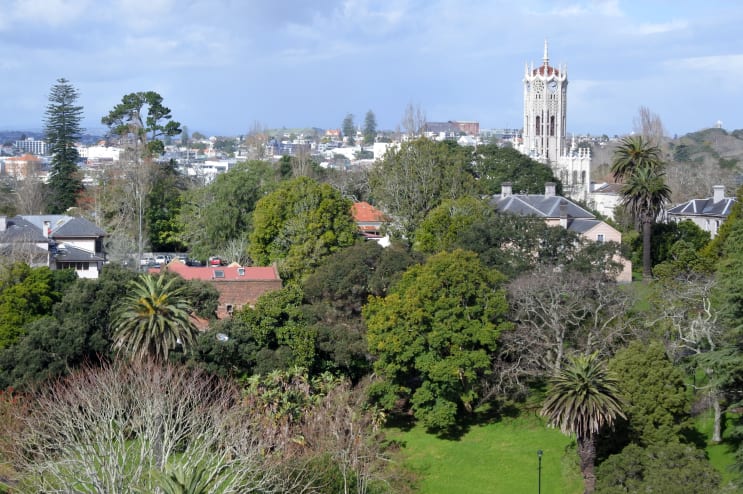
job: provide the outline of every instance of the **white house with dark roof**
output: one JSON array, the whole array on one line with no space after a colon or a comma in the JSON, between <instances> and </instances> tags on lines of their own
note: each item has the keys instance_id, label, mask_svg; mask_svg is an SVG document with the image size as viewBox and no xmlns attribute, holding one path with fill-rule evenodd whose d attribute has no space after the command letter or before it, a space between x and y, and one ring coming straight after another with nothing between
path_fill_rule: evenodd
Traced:
<instances>
[{"instance_id":1,"label":"white house with dark roof","mask_svg":"<svg viewBox=\"0 0 743 494\"><path fill-rule=\"evenodd\" d=\"M689 220L693 222L703 230L710 233L711 238L715 237L720 227L730 213L734 204L737 199L730 197L725 197L725 187L722 185L717 185L713 187L713 193L712 197L701 199L693 199L669 209L666 213L666 222L680 222L685 220Z\"/></svg>"},{"instance_id":2,"label":"white house with dark roof","mask_svg":"<svg viewBox=\"0 0 743 494\"><path fill-rule=\"evenodd\" d=\"M511 183L504 183L501 187L501 194L493 196L490 202L498 212L520 216L540 218L549 226L560 226L576 233L586 240L597 242L612 242L621 243L621 233L610 225L603 221L598 219L590 212L568 199L556 194L556 184L548 181L545 185L545 194L513 194ZM618 260L624 266L616 280L620 282L631 282L631 261L619 257Z\"/></svg>"},{"instance_id":3,"label":"white house with dark roof","mask_svg":"<svg viewBox=\"0 0 743 494\"><path fill-rule=\"evenodd\" d=\"M0 250L4 255L26 262L32 266L47 266L53 269L75 269L79 278L97 278L106 259L103 247L104 231L86 219L62 215L21 215L9 218L0 215Z\"/></svg>"}]
</instances>

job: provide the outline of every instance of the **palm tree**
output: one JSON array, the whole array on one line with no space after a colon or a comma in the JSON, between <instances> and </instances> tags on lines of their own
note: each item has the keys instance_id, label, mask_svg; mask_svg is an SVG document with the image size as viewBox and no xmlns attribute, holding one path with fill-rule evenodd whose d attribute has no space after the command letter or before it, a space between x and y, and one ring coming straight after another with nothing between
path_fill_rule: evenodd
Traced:
<instances>
[{"instance_id":1,"label":"palm tree","mask_svg":"<svg viewBox=\"0 0 743 494\"><path fill-rule=\"evenodd\" d=\"M112 326L116 349L127 351L133 359L152 358L159 361L167 361L170 350L180 344L185 350L193 345L198 331L190 318L192 308L183 295L183 288L173 288L177 278L167 279L163 276L145 274L130 283L130 291L115 310Z\"/></svg>"},{"instance_id":2,"label":"palm tree","mask_svg":"<svg viewBox=\"0 0 743 494\"><path fill-rule=\"evenodd\" d=\"M662 210L665 203L670 200L671 192L665 181L665 174L661 169L644 167L636 170L629 178L620 191L623 196L623 204L628 207L632 214L641 225L643 240L643 278L647 280L652 277L651 247L652 237L652 229L655 219Z\"/></svg>"},{"instance_id":3,"label":"palm tree","mask_svg":"<svg viewBox=\"0 0 743 494\"><path fill-rule=\"evenodd\" d=\"M576 434L581 471L584 479L585 494L593 493L595 483L594 467L596 454L596 439L599 432L606 426L612 426L617 416L626 418L622 411L623 403L619 395L616 379L609 375L603 363L599 360L598 353L590 355L581 355L571 359L551 380L546 399L541 412L553 426L558 427L564 434Z\"/></svg>"},{"instance_id":4,"label":"palm tree","mask_svg":"<svg viewBox=\"0 0 743 494\"><path fill-rule=\"evenodd\" d=\"M663 168L660 149L641 136L624 137L614 153L614 158L611 170L615 179L624 183L621 191L624 206L628 207L636 221L641 226L643 238L643 278L647 280L652 277L651 247L652 243L652 225L666 202L670 200L671 192L665 183Z\"/></svg>"},{"instance_id":5,"label":"palm tree","mask_svg":"<svg viewBox=\"0 0 743 494\"><path fill-rule=\"evenodd\" d=\"M641 136L628 136L621 139L620 143L614 151L613 160L611 168L611 172L615 181L620 182L625 182L638 168L658 168L663 166L660 148Z\"/></svg>"}]
</instances>

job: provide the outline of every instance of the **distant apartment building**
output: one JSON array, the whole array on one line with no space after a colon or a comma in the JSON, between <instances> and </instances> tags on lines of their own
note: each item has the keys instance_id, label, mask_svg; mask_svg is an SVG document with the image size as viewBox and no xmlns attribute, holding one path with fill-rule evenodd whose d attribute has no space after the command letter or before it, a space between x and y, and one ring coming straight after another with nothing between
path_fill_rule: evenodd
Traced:
<instances>
[{"instance_id":1,"label":"distant apartment building","mask_svg":"<svg viewBox=\"0 0 743 494\"><path fill-rule=\"evenodd\" d=\"M42 140L37 140L31 137L24 140L19 140L15 141L14 146L25 153L28 153L39 156L43 156L47 155L48 146L46 142Z\"/></svg>"},{"instance_id":2,"label":"distant apartment building","mask_svg":"<svg viewBox=\"0 0 743 494\"><path fill-rule=\"evenodd\" d=\"M423 128L423 135L429 138L437 140L454 139L462 135L478 136L480 129L479 122L471 121L449 121L445 122L426 122Z\"/></svg>"}]
</instances>

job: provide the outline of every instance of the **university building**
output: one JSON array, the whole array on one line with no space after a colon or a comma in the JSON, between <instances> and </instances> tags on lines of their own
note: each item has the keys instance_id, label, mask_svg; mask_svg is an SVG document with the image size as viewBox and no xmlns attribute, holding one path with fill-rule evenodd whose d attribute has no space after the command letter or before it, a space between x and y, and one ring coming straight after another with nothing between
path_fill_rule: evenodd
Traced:
<instances>
[{"instance_id":1,"label":"university building","mask_svg":"<svg viewBox=\"0 0 743 494\"><path fill-rule=\"evenodd\" d=\"M545 41L542 65L535 67L533 63L526 66L523 81L524 104L522 141L518 147L521 152L540 162L550 165L555 175L562 182L564 193L572 199L587 201L590 191L590 166L591 162L590 149L577 148L573 138L568 146L566 127L568 77L566 66L553 67L550 63L547 42Z\"/></svg>"}]
</instances>

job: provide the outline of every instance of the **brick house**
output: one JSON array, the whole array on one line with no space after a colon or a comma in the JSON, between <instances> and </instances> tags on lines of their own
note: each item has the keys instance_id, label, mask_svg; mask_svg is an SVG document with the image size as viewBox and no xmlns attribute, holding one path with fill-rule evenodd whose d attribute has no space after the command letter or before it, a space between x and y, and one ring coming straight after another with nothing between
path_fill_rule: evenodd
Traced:
<instances>
[{"instance_id":1,"label":"brick house","mask_svg":"<svg viewBox=\"0 0 743 494\"><path fill-rule=\"evenodd\" d=\"M234 264L227 266L191 267L176 259L161 269L177 274L187 280L199 280L207 282L213 285L219 293L219 305L217 311L217 318L223 319L231 316L232 312L247 306L254 306L259 297L265 293L282 289L282 281L275 265L264 267L244 267ZM150 272L160 272L160 268L152 268Z\"/></svg>"}]
</instances>

